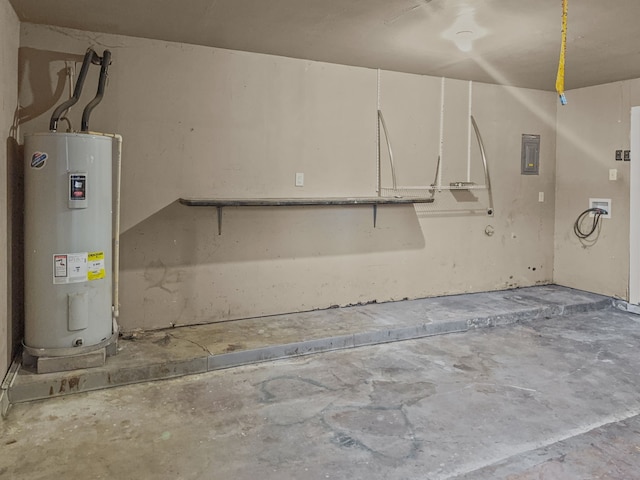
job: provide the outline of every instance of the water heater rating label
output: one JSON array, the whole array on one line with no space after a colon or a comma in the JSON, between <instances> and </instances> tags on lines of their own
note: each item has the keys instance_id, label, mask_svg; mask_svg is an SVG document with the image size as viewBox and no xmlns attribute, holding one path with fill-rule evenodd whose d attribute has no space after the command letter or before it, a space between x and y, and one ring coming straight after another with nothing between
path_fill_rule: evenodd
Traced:
<instances>
[{"instance_id":1,"label":"water heater rating label","mask_svg":"<svg viewBox=\"0 0 640 480\"><path fill-rule=\"evenodd\" d=\"M88 255L88 264L87 279L91 281L100 279L105 278L106 273L105 268L105 263L104 252L89 252Z\"/></svg>"},{"instance_id":2,"label":"water heater rating label","mask_svg":"<svg viewBox=\"0 0 640 480\"><path fill-rule=\"evenodd\" d=\"M104 252L100 252L56 254L53 255L53 284L62 284L79 283L101 279L106 276L104 254Z\"/></svg>"}]
</instances>

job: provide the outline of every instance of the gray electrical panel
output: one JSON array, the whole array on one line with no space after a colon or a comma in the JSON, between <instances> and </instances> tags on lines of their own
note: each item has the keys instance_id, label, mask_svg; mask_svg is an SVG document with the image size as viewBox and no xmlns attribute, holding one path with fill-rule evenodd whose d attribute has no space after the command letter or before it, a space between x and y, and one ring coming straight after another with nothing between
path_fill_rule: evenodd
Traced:
<instances>
[{"instance_id":1,"label":"gray electrical panel","mask_svg":"<svg viewBox=\"0 0 640 480\"><path fill-rule=\"evenodd\" d=\"M522 137L521 164L521 173L524 175L539 175L539 163L540 141L540 135L527 134L523 134Z\"/></svg>"}]
</instances>

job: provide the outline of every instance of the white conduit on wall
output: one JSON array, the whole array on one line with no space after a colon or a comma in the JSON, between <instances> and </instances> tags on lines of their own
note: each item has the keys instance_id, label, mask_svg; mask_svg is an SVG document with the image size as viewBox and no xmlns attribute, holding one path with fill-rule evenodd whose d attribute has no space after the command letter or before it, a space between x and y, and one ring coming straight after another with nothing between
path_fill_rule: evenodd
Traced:
<instances>
[{"instance_id":1,"label":"white conduit on wall","mask_svg":"<svg viewBox=\"0 0 640 480\"><path fill-rule=\"evenodd\" d=\"M91 134L111 137L117 142L116 157L116 174L115 197L115 208L114 230L113 261L113 304L112 308L113 314L113 333L118 333L118 327L117 320L119 317L119 278L120 250L121 196L121 178L122 144L123 140L121 134L113 134L94 132L87 132Z\"/></svg>"},{"instance_id":2,"label":"white conduit on wall","mask_svg":"<svg viewBox=\"0 0 640 480\"><path fill-rule=\"evenodd\" d=\"M471 150L472 128L471 120L472 114L472 107L473 95L472 97L473 89L473 82L469 80L468 95L468 132L467 155L467 182L471 182Z\"/></svg>"},{"instance_id":3,"label":"white conduit on wall","mask_svg":"<svg viewBox=\"0 0 640 480\"><path fill-rule=\"evenodd\" d=\"M117 142L116 173L116 186L115 197L116 197L115 210L114 252L113 279L113 306L114 328L114 333L117 332L117 320L119 317L119 287L120 253L120 234L121 212L121 171L122 149L122 136L116 133L114 136Z\"/></svg>"},{"instance_id":4,"label":"white conduit on wall","mask_svg":"<svg viewBox=\"0 0 640 480\"><path fill-rule=\"evenodd\" d=\"M440 116L440 133L439 150L438 154L439 164L437 180L437 185L438 189L441 189L442 183L443 157L444 143L444 116L445 94L445 79L446 78L442 77L441 82L441 93Z\"/></svg>"},{"instance_id":5,"label":"white conduit on wall","mask_svg":"<svg viewBox=\"0 0 640 480\"><path fill-rule=\"evenodd\" d=\"M380 125L379 112L381 107L380 102L380 86L381 74L380 69L377 69L377 108L376 114L377 136L377 144L376 148L377 162L377 172L376 170L377 177L377 181L376 190L379 196L382 194L381 189L381 176L380 143Z\"/></svg>"}]
</instances>

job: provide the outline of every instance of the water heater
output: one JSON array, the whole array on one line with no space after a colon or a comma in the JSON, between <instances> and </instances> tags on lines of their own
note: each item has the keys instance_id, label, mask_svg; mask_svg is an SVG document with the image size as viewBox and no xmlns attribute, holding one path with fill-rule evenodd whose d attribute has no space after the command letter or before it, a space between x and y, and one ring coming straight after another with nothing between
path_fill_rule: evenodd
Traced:
<instances>
[{"instance_id":1,"label":"water heater","mask_svg":"<svg viewBox=\"0 0 640 480\"><path fill-rule=\"evenodd\" d=\"M112 334L112 137L92 134L50 132L25 135L25 346L34 349L63 349L83 347L77 351L86 351L87 347L102 346Z\"/></svg>"},{"instance_id":2,"label":"water heater","mask_svg":"<svg viewBox=\"0 0 640 480\"><path fill-rule=\"evenodd\" d=\"M117 352L118 283L120 188L120 173L122 140L121 135L96 133L89 130L89 119L94 108L102 101L112 54L106 49L100 57L92 48L87 48L72 96L54 109L49 124L49 132L26 134L24 138L25 168L24 250L25 304L25 331L22 357L24 366L35 366L37 372L42 373L93 367L104 364L106 357ZM96 96L84 107L80 132L74 130L68 115L80 98L90 65L101 65ZM115 222L112 216L112 173L116 171ZM58 132L58 123L64 119L69 127L66 133ZM112 153L114 140L118 145L115 166Z\"/></svg>"},{"instance_id":3,"label":"water heater","mask_svg":"<svg viewBox=\"0 0 640 480\"><path fill-rule=\"evenodd\" d=\"M85 54L73 95L54 110L50 122L50 132L25 135L25 327L23 364L35 364L37 372L84 368L101 364L107 354L115 353L117 308L112 308L117 302L117 280L113 282L119 242L112 235L112 182L113 166L112 145L118 140L116 196L119 200L120 136L94 133L89 130L90 113L102 100L112 53L105 49L102 58L90 47ZM79 99L88 70L91 64L101 65L97 94L83 109L81 131L73 131L70 119L65 116ZM66 120L69 128L66 133L56 131L60 119ZM116 261L113 254L113 244L116 248Z\"/></svg>"}]
</instances>

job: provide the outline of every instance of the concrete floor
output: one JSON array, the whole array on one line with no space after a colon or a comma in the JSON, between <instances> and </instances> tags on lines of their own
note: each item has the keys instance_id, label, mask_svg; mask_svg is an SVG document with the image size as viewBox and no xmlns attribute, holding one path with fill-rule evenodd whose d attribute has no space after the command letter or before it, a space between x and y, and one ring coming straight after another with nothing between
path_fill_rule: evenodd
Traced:
<instances>
[{"instance_id":1,"label":"concrete floor","mask_svg":"<svg viewBox=\"0 0 640 480\"><path fill-rule=\"evenodd\" d=\"M0 422L0 478L17 479L267 479L640 479L640 317L610 308L603 310L523 320L517 324L325 353L217 371L158 382L146 383L14 405L7 420Z\"/></svg>"},{"instance_id":2,"label":"concrete floor","mask_svg":"<svg viewBox=\"0 0 640 480\"><path fill-rule=\"evenodd\" d=\"M165 379L276 359L444 334L509 324L537 318L596 310L612 306L611 298L554 285L546 285L503 291L489 292L384 303L289 314L140 333L121 338L116 356L112 357L101 367L46 374L36 374L28 368L18 368L17 373L7 380L7 396L11 403L16 403L153 380Z\"/></svg>"}]
</instances>

